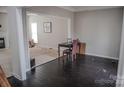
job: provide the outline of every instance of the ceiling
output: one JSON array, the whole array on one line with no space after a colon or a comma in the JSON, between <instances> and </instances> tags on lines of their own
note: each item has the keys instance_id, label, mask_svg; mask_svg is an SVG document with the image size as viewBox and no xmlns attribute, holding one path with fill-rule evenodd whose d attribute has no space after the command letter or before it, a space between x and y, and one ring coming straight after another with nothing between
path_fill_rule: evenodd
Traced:
<instances>
[{"instance_id":1,"label":"ceiling","mask_svg":"<svg viewBox=\"0 0 124 93\"><path fill-rule=\"evenodd\" d=\"M7 13L7 7L5 6L0 6L0 13Z\"/></svg>"},{"instance_id":2,"label":"ceiling","mask_svg":"<svg viewBox=\"0 0 124 93\"><path fill-rule=\"evenodd\" d=\"M121 7L119 6L56 6L67 10L74 12L86 11L97 10L103 9L116 8ZM0 6L0 13L7 13L7 7L5 6Z\"/></svg>"},{"instance_id":3,"label":"ceiling","mask_svg":"<svg viewBox=\"0 0 124 93\"><path fill-rule=\"evenodd\" d=\"M86 11L95 10L106 9L113 8L117 8L121 6L57 6L59 7L73 12Z\"/></svg>"}]
</instances>

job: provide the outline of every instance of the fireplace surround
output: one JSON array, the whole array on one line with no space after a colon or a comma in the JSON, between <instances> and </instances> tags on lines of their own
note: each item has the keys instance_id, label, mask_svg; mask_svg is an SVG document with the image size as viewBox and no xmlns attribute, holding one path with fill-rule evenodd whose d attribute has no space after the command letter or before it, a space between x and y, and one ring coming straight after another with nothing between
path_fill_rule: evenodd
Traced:
<instances>
[{"instance_id":1,"label":"fireplace surround","mask_svg":"<svg viewBox=\"0 0 124 93\"><path fill-rule=\"evenodd\" d=\"M5 42L4 38L0 38L0 48L5 48Z\"/></svg>"}]
</instances>

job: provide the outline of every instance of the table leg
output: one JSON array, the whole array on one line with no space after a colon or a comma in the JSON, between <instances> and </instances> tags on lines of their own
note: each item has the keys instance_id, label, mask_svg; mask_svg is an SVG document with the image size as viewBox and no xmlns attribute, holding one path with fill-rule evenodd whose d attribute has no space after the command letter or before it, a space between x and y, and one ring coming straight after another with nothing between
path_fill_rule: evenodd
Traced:
<instances>
[{"instance_id":1,"label":"table leg","mask_svg":"<svg viewBox=\"0 0 124 93\"><path fill-rule=\"evenodd\" d=\"M60 46L58 44L58 57L60 57Z\"/></svg>"},{"instance_id":2,"label":"table leg","mask_svg":"<svg viewBox=\"0 0 124 93\"><path fill-rule=\"evenodd\" d=\"M79 54L82 54L80 52L81 44L79 44Z\"/></svg>"}]
</instances>

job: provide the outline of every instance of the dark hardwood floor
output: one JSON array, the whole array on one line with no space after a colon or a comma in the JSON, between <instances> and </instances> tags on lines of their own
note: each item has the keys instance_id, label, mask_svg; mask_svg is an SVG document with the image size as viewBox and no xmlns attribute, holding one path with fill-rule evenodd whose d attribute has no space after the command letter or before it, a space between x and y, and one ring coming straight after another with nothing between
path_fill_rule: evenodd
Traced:
<instances>
[{"instance_id":1,"label":"dark hardwood floor","mask_svg":"<svg viewBox=\"0 0 124 93\"><path fill-rule=\"evenodd\" d=\"M27 72L27 80L23 81L24 82L20 81L14 77L12 77L8 78L8 79L12 86L19 87L19 86L26 87L114 87L116 82L117 68L118 62L117 60L102 58L93 56L83 55L78 55L77 60L73 62L65 59L63 62L63 58L57 59L47 63L39 66L35 68L35 71L31 71Z\"/></svg>"}]
</instances>

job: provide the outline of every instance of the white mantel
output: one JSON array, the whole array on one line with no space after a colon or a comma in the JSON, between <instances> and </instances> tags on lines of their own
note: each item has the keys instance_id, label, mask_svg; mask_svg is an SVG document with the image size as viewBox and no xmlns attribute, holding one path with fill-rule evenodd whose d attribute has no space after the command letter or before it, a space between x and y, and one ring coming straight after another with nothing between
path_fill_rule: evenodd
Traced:
<instances>
[{"instance_id":1,"label":"white mantel","mask_svg":"<svg viewBox=\"0 0 124 93\"><path fill-rule=\"evenodd\" d=\"M0 13L0 26L1 24L0 31L0 37L4 37L5 41L5 47L8 48L9 48L9 38L8 25L8 21L7 23L8 19L8 15L5 13Z\"/></svg>"}]
</instances>

